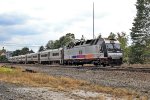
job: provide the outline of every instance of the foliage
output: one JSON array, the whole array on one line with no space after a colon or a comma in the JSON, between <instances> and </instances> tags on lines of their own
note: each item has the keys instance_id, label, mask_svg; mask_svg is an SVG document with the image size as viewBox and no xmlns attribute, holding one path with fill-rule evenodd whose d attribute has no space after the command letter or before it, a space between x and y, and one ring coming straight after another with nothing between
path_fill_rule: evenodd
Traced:
<instances>
[{"instance_id":1,"label":"foliage","mask_svg":"<svg viewBox=\"0 0 150 100\"><path fill-rule=\"evenodd\" d=\"M7 56L0 56L0 62L7 62L9 60L5 57Z\"/></svg>"},{"instance_id":2,"label":"foliage","mask_svg":"<svg viewBox=\"0 0 150 100\"><path fill-rule=\"evenodd\" d=\"M144 62L143 56L144 50L145 49L141 49L145 47L144 45L136 44L134 45L132 45L130 50L129 59L130 57L129 62L129 63L134 64L139 64L137 63L143 64Z\"/></svg>"},{"instance_id":3,"label":"foliage","mask_svg":"<svg viewBox=\"0 0 150 100\"><path fill-rule=\"evenodd\" d=\"M33 50L29 50L29 48L25 47L20 50L19 49L14 51L12 54L12 56L24 55L30 53L34 53L34 51Z\"/></svg>"},{"instance_id":4,"label":"foliage","mask_svg":"<svg viewBox=\"0 0 150 100\"><path fill-rule=\"evenodd\" d=\"M4 54L6 52L6 48L5 50L3 46L3 49L1 50Z\"/></svg>"},{"instance_id":5,"label":"foliage","mask_svg":"<svg viewBox=\"0 0 150 100\"><path fill-rule=\"evenodd\" d=\"M126 33L124 32L120 32L122 33L117 33L117 40L120 42L121 48L123 51L123 60L124 62L128 62L128 58L130 47L128 45L128 37Z\"/></svg>"},{"instance_id":6,"label":"foliage","mask_svg":"<svg viewBox=\"0 0 150 100\"><path fill-rule=\"evenodd\" d=\"M32 49L28 52L30 53L34 53L34 51Z\"/></svg>"},{"instance_id":7,"label":"foliage","mask_svg":"<svg viewBox=\"0 0 150 100\"><path fill-rule=\"evenodd\" d=\"M51 41L53 40L48 41L48 43L46 45L46 49L54 49L59 48L65 46L70 42L75 39L75 37L73 33L67 33L66 35L59 38L59 40Z\"/></svg>"},{"instance_id":8,"label":"foliage","mask_svg":"<svg viewBox=\"0 0 150 100\"><path fill-rule=\"evenodd\" d=\"M136 18L134 20L133 26L131 30L131 38L133 42L131 48L130 57L132 57L130 61L132 63L144 63L144 61L142 57L144 55L145 51L147 51L149 47L150 41L150 1L148 0L137 0L136 6L137 10Z\"/></svg>"},{"instance_id":9,"label":"foliage","mask_svg":"<svg viewBox=\"0 0 150 100\"><path fill-rule=\"evenodd\" d=\"M46 45L46 49L53 49L54 48L54 44L55 42L51 40L50 39Z\"/></svg>"},{"instance_id":10,"label":"foliage","mask_svg":"<svg viewBox=\"0 0 150 100\"><path fill-rule=\"evenodd\" d=\"M8 73L9 74L13 72L13 70L9 68L0 67L0 73Z\"/></svg>"},{"instance_id":11,"label":"foliage","mask_svg":"<svg viewBox=\"0 0 150 100\"><path fill-rule=\"evenodd\" d=\"M14 52L13 50L12 56L17 56L21 54L21 50L15 50Z\"/></svg>"},{"instance_id":12,"label":"foliage","mask_svg":"<svg viewBox=\"0 0 150 100\"><path fill-rule=\"evenodd\" d=\"M115 39L116 37L116 33L115 35L112 31L108 37L108 39Z\"/></svg>"},{"instance_id":13,"label":"foliage","mask_svg":"<svg viewBox=\"0 0 150 100\"><path fill-rule=\"evenodd\" d=\"M40 46L39 50L38 51L40 52L45 50L44 46Z\"/></svg>"}]
</instances>

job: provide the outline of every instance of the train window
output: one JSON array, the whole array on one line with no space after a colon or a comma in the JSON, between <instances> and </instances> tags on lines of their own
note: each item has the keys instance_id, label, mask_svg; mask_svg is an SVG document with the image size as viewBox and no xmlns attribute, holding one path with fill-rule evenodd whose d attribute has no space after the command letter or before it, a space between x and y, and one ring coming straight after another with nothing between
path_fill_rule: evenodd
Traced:
<instances>
[{"instance_id":1,"label":"train window","mask_svg":"<svg viewBox=\"0 0 150 100\"><path fill-rule=\"evenodd\" d=\"M53 56L59 56L59 53L53 53Z\"/></svg>"},{"instance_id":2,"label":"train window","mask_svg":"<svg viewBox=\"0 0 150 100\"><path fill-rule=\"evenodd\" d=\"M37 56L33 56L33 58L37 58Z\"/></svg>"},{"instance_id":3,"label":"train window","mask_svg":"<svg viewBox=\"0 0 150 100\"><path fill-rule=\"evenodd\" d=\"M102 53L103 51L103 47L101 46L100 52Z\"/></svg>"},{"instance_id":4,"label":"train window","mask_svg":"<svg viewBox=\"0 0 150 100\"><path fill-rule=\"evenodd\" d=\"M43 54L43 55L40 56L42 57L47 57L48 55L47 54Z\"/></svg>"},{"instance_id":5,"label":"train window","mask_svg":"<svg viewBox=\"0 0 150 100\"><path fill-rule=\"evenodd\" d=\"M31 56L28 56L28 58L31 58Z\"/></svg>"}]
</instances>

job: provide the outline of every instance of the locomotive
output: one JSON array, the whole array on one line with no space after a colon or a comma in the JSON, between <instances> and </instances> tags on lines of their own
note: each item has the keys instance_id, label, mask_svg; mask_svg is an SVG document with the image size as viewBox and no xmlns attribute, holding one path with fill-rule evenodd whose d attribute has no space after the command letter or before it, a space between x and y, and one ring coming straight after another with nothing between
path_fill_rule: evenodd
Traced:
<instances>
[{"instance_id":1,"label":"locomotive","mask_svg":"<svg viewBox=\"0 0 150 100\"><path fill-rule=\"evenodd\" d=\"M54 63L66 65L79 65L90 64L108 66L108 65L112 66L117 65L121 65L122 63L123 52L120 46L120 45L119 41L115 39L101 38L96 38L98 39L80 40L76 40L69 43L68 44L68 45L62 48L49 50L44 51L36 53L26 54L27 55L22 55L11 57L9 58L9 62L14 63L33 63L46 64L44 63L50 64L54 64Z\"/></svg>"}]
</instances>

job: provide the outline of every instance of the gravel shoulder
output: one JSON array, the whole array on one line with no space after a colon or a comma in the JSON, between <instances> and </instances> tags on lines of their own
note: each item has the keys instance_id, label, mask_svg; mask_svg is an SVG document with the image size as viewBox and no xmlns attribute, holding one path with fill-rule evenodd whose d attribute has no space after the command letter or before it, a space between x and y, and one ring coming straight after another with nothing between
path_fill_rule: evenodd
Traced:
<instances>
[{"instance_id":1,"label":"gravel shoulder","mask_svg":"<svg viewBox=\"0 0 150 100\"><path fill-rule=\"evenodd\" d=\"M55 91L57 92L53 91L52 91L46 88L29 87L25 86L21 86L14 84L7 83L1 82L0 83L0 100L71 100L71 98L72 96L68 94L66 94L65 92Z\"/></svg>"},{"instance_id":2,"label":"gravel shoulder","mask_svg":"<svg viewBox=\"0 0 150 100\"><path fill-rule=\"evenodd\" d=\"M64 91L55 91L52 89L50 89L46 87L31 87L19 85L13 84L2 82L0 82L0 100L102 100L100 99L105 100L110 100L114 99L119 100L123 100L125 99L118 98L113 96L109 94L99 93L95 92L91 92L82 90Z\"/></svg>"},{"instance_id":3,"label":"gravel shoulder","mask_svg":"<svg viewBox=\"0 0 150 100\"><path fill-rule=\"evenodd\" d=\"M27 69L25 68L36 70L34 71L45 73L49 75L56 76L61 76L68 77L76 79L85 80L89 82L94 84L98 84L103 86L107 86L121 88L125 88L129 90L134 90L138 92L142 95L147 95L150 99L150 73L135 72L119 71L111 71L95 70L81 69L71 68L67 68L55 66L50 66L32 65L10 65L16 67L21 67L25 69ZM0 91L3 90L5 90L5 92L0 92L0 100L2 97L2 100L12 100L4 97L6 99L3 99L3 93L6 95L8 94L11 96L11 94L17 96L18 96L18 93L22 93L21 96L22 100L31 100L31 99L32 98L36 100L49 100L44 98L50 97L54 97L52 98L48 98L51 100L61 100L59 99L55 99L55 97L59 97L57 94L61 95L60 96L60 98L65 98L62 100L67 100L74 99L78 100L79 98L81 99L80 95L74 95L77 93L67 93L60 91L49 91L45 90L45 88L37 88L39 89L31 88L22 88L24 87L19 88L18 85L17 88L13 89L12 88L13 87L17 87L15 86L9 86L11 87L8 91L9 85L10 84L4 84L0 82ZM24 95L27 90L29 92L28 97L29 95L30 99L29 98ZM44 95L44 97L39 93L45 93ZM22 92L13 92L15 91L24 91ZM11 90L13 91L9 94L9 92ZM53 96L47 94L54 94ZM43 91L47 91L48 92L41 92ZM30 98L30 94L32 93L31 97ZM36 91L39 91L37 94ZM15 98L20 98L21 97L17 97ZM79 94L82 92L80 91L78 92L80 92ZM40 97L36 98L38 96ZM36 97L32 96L33 95ZM87 93L86 95L88 95ZM19 100L21 99L17 99ZM82 96L83 98L83 95Z\"/></svg>"},{"instance_id":4,"label":"gravel shoulder","mask_svg":"<svg viewBox=\"0 0 150 100\"><path fill-rule=\"evenodd\" d=\"M100 85L105 86L116 87L129 89L130 90L134 90L140 93L141 94L148 95L150 98L150 73L135 72L121 71L112 71L94 70L83 69L69 68L55 66L51 66L31 65L21 65L22 68L27 68L32 69L39 72L45 73L49 75L56 76L61 76L68 77L76 79L85 80L91 83ZM20 68L20 65L16 65L19 66Z\"/></svg>"}]
</instances>

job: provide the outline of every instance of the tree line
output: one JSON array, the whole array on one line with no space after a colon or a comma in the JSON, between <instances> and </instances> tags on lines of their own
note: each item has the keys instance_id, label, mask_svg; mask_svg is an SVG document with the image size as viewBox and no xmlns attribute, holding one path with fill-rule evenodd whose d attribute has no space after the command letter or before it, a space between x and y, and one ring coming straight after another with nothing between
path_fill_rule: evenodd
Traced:
<instances>
[{"instance_id":1,"label":"tree line","mask_svg":"<svg viewBox=\"0 0 150 100\"><path fill-rule=\"evenodd\" d=\"M45 47L44 46L40 46L39 51L39 52L42 51L50 49L55 49L65 46L70 42L75 39L75 35L72 33L67 33L66 35L59 38L59 40L52 41L54 40L49 40Z\"/></svg>"},{"instance_id":2,"label":"tree line","mask_svg":"<svg viewBox=\"0 0 150 100\"><path fill-rule=\"evenodd\" d=\"M33 53L35 52L31 49L30 51L28 47L25 47L20 50L19 49L14 51L13 50L12 56L25 55L26 54Z\"/></svg>"},{"instance_id":3,"label":"tree line","mask_svg":"<svg viewBox=\"0 0 150 100\"><path fill-rule=\"evenodd\" d=\"M134 17L133 27L132 27L130 35L131 35L132 43L130 50L130 63L142 63L140 64L146 63L145 59L142 58L145 56L150 56L150 0L137 0L136 5L137 13L135 19Z\"/></svg>"}]
</instances>

